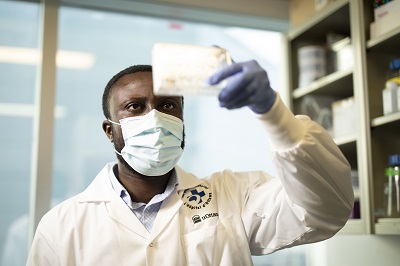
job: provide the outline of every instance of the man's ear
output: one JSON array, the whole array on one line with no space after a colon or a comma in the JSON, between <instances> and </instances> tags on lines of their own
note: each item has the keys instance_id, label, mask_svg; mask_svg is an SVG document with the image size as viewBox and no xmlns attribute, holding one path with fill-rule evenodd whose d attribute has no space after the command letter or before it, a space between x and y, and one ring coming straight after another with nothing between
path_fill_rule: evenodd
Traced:
<instances>
[{"instance_id":1,"label":"man's ear","mask_svg":"<svg viewBox=\"0 0 400 266\"><path fill-rule=\"evenodd\" d=\"M102 127L105 133L111 142L113 142L113 136L111 127L111 123L107 120L104 120L102 124Z\"/></svg>"}]
</instances>

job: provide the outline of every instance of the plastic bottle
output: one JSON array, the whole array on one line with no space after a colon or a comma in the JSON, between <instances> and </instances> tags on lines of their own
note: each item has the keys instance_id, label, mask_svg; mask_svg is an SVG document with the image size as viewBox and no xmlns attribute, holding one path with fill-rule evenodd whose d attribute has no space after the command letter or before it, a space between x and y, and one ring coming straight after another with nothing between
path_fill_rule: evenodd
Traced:
<instances>
[{"instance_id":1,"label":"plastic bottle","mask_svg":"<svg viewBox=\"0 0 400 266\"><path fill-rule=\"evenodd\" d=\"M400 160L400 154L394 154L389 156L389 163L390 167L385 169L385 173L387 180L384 187L385 203L386 217L391 218L400 218Z\"/></svg>"},{"instance_id":2,"label":"plastic bottle","mask_svg":"<svg viewBox=\"0 0 400 266\"><path fill-rule=\"evenodd\" d=\"M385 115L400 111L400 59L394 59L390 61L389 70L387 74L385 88L382 92L383 102L383 111L384 115Z\"/></svg>"},{"instance_id":3,"label":"plastic bottle","mask_svg":"<svg viewBox=\"0 0 400 266\"><path fill-rule=\"evenodd\" d=\"M399 85L396 82L392 81L388 81L385 88L382 92L383 104L383 111L384 115L386 115L399 111L398 106L397 99L398 101L398 89Z\"/></svg>"}]
</instances>

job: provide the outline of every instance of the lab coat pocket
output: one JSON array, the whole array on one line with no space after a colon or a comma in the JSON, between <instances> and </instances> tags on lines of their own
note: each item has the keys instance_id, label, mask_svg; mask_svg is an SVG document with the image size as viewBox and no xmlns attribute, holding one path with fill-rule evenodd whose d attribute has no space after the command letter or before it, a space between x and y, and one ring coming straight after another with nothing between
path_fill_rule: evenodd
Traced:
<instances>
[{"instance_id":1,"label":"lab coat pocket","mask_svg":"<svg viewBox=\"0 0 400 266\"><path fill-rule=\"evenodd\" d=\"M240 255L238 246L240 245L241 241L238 237L235 228L232 227L231 217L227 218L219 219L217 224L201 228L182 236L182 242L184 246L187 261L187 265L245 265Z\"/></svg>"}]
</instances>

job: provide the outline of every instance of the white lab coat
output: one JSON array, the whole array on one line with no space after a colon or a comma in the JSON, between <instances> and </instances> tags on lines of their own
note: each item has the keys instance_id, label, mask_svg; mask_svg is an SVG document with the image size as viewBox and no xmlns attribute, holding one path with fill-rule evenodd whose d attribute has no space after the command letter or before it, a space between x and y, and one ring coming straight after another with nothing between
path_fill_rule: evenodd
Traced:
<instances>
[{"instance_id":1,"label":"white lab coat","mask_svg":"<svg viewBox=\"0 0 400 266\"><path fill-rule=\"evenodd\" d=\"M107 164L85 191L53 208L40 220L29 255L28 265L158 265L252 265L251 255L262 255L296 245L324 240L334 235L346 222L352 209L353 199L349 164L331 138L322 128L305 116L296 117L286 108L279 98L268 113L257 116L264 125L271 141L279 178L274 178L263 172L234 172L227 170L214 174L207 178L200 179L176 166L177 179L179 183L174 193L163 202L150 234L112 188L108 174L114 163Z\"/></svg>"}]
</instances>

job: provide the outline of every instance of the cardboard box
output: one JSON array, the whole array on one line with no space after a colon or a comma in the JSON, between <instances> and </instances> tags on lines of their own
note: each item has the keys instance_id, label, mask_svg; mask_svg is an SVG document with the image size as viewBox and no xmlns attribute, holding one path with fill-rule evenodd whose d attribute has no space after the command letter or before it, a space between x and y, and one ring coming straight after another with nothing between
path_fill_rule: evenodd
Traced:
<instances>
[{"instance_id":1,"label":"cardboard box","mask_svg":"<svg viewBox=\"0 0 400 266\"><path fill-rule=\"evenodd\" d=\"M290 0L290 6L289 15L291 27L294 27L299 25L314 15L318 12L325 8L329 3L337 1L335 0Z\"/></svg>"},{"instance_id":2,"label":"cardboard box","mask_svg":"<svg viewBox=\"0 0 400 266\"><path fill-rule=\"evenodd\" d=\"M354 97L350 97L345 99L337 101L332 103L333 137L339 137L348 136L357 133L356 106Z\"/></svg>"},{"instance_id":3,"label":"cardboard box","mask_svg":"<svg viewBox=\"0 0 400 266\"><path fill-rule=\"evenodd\" d=\"M396 16L400 16L400 0L393 0L379 7L374 9L374 17L375 21L379 21L379 20L384 18L389 15L396 14L398 15Z\"/></svg>"},{"instance_id":4,"label":"cardboard box","mask_svg":"<svg viewBox=\"0 0 400 266\"><path fill-rule=\"evenodd\" d=\"M289 14L291 27L294 27L299 25L305 21L307 19L314 15L316 11L315 6L315 0L290 0L290 5Z\"/></svg>"}]
</instances>

